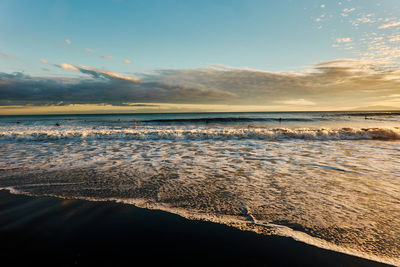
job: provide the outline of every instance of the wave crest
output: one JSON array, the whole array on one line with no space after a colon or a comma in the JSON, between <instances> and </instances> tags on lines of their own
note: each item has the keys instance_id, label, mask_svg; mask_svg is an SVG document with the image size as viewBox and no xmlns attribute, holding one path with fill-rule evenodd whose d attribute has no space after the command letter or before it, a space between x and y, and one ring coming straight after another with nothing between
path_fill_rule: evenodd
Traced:
<instances>
[{"instance_id":1,"label":"wave crest","mask_svg":"<svg viewBox=\"0 0 400 267\"><path fill-rule=\"evenodd\" d=\"M210 139L223 140L250 139L269 140L274 141L295 139L310 140L400 140L400 127L386 128L345 128L333 129L321 128L317 129L311 128L300 128L296 129L280 128L269 129L267 128L195 128L197 129L157 128L143 127L141 128L111 129L112 128L100 129L89 129L85 128L77 129L32 129L0 131L0 140L21 141L41 141L65 139L120 139L143 140L201 140Z\"/></svg>"}]
</instances>

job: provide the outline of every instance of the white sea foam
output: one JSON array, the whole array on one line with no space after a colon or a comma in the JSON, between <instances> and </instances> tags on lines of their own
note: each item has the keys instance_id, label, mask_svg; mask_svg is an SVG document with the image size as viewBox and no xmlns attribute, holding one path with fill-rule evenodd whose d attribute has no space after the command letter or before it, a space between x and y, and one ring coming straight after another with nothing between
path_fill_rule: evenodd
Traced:
<instances>
[{"instance_id":1,"label":"white sea foam","mask_svg":"<svg viewBox=\"0 0 400 267\"><path fill-rule=\"evenodd\" d=\"M172 208L167 205L159 204L151 204L145 199L131 199L109 198L83 197L66 197L62 195L47 194L44 196L49 196L67 199L74 199L90 201L103 202L111 201L126 204L133 205L140 208L144 208L154 210L161 210L175 214L191 220L201 220L228 225L242 230L253 231L260 234L269 235L275 235L292 238L297 241L301 242L321 248L367 259L396 266L400 266L400 261L399 259L375 255L362 252L358 250L337 245L320 238L314 237L304 232L294 230L287 226L252 220L248 221L232 216L219 216L188 212L187 210L179 208ZM0 188L0 190L8 190L11 194L35 196L35 194L18 190L12 187Z\"/></svg>"},{"instance_id":2,"label":"white sea foam","mask_svg":"<svg viewBox=\"0 0 400 267\"><path fill-rule=\"evenodd\" d=\"M101 117L80 118L76 121L65 120L54 126L60 117L30 118L19 123L7 121L0 126L0 187L35 195L45 195L101 201L112 200L152 209L159 209L175 213L190 219L208 220L262 233L289 236L298 240L321 247L393 264L399 264L400 256L400 165L400 131L397 114L390 123L383 121L380 114L371 119L351 113L338 119L318 120L285 123L265 122L257 124L223 122L205 123L183 121L134 126L127 122L129 116L119 122L117 117ZM299 114L278 114L287 117L299 117ZM187 115L167 115L171 117L194 117Z\"/></svg>"},{"instance_id":3,"label":"white sea foam","mask_svg":"<svg viewBox=\"0 0 400 267\"><path fill-rule=\"evenodd\" d=\"M79 128L64 128L60 129L54 128L46 129L43 127L22 127L10 128L0 127L0 140L33 141L41 141L65 139L116 139L139 140L182 140L186 139L193 140L220 139L220 140L239 139L281 140L293 139L318 140L400 140L400 128L396 127L384 128L335 128L331 129L327 128L297 128L293 129L285 128L254 128L250 127L242 128L237 127L233 128L197 128L193 129L187 128L148 127L119 129L105 128L94 129L81 127Z\"/></svg>"},{"instance_id":4,"label":"white sea foam","mask_svg":"<svg viewBox=\"0 0 400 267\"><path fill-rule=\"evenodd\" d=\"M11 187L0 187L0 190L4 190L8 191L12 194L19 195L28 195L28 193L20 190L14 189L16 188L9 186Z\"/></svg>"}]
</instances>

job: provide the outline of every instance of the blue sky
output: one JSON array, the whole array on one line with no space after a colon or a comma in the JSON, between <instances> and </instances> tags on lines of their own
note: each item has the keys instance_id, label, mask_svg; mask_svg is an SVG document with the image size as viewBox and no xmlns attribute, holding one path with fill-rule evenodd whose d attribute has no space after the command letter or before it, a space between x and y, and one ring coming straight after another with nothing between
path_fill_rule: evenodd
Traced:
<instances>
[{"instance_id":1,"label":"blue sky","mask_svg":"<svg viewBox=\"0 0 400 267\"><path fill-rule=\"evenodd\" d=\"M400 2L396 0L385 0L377 1L365 0L319 1L315 0L297 1L293 0L271 1L125 1L121 0L107 1L40 1L0 0L0 72L7 74L19 72L30 77L74 78L81 79L94 77L76 69L61 67L68 65L116 73L123 75L155 80L181 86L203 87L210 86L209 80L202 83L196 77L196 83L187 81L200 73L196 72L189 77L181 77L184 70L193 71L197 69L222 68L227 72L230 68L271 72L277 74L295 72L302 74L320 70L316 64L342 59L341 66L349 67L349 58L352 66L367 64L369 69L376 69L375 65L397 67L399 62ZM322 96L307 100L301 94L290 91L294 98L286 101L304 99L305 103L316 103ZM161 70L179 70L180 79L175 75L173 81L170 75L160 74ZM272 105L285 101L281 96L265 104ZM388 86L394 89L388 94L395 95L397 88L397 83L377 87ZM231 103L251 105L251 99L242 103L236 100ZM173 101L196 104L202 102L186 100ZM19 102L14 99L7 102L11 105ZM216 90L227 91L219 85ZM144 98L139 101L156 102ZM364 63L354 63L355 59ZM248 83L252 83L250 74Z\"/></svg>"}]
</instances>

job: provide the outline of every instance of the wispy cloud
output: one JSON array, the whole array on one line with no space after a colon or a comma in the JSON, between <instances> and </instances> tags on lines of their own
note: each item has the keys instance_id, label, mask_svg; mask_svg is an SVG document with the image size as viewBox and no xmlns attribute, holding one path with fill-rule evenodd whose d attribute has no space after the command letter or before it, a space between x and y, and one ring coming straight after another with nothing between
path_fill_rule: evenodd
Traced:
<instances>
[{"instance_id":1,"label":"wispy cloud","mask_svg":"<svg viewBox=\"0 0 400 267\"><path fill-rule=\"evenodd\" d=\"M68 39L65 40L65 42L69 45L73 43Z\"/></svg>"},{"instance_id":2,"label":"wispy cloud","mask_svg":"<svg viewBox=\"0 0 400 267\"><path fill-rule=\"evenodd\" d=\"M11 58L15 58L15 56L1 52L0 51L0 56L5 57Z\"/></svg>"},{"instance_id":3,"label":"wispy cloud","mask_svg":"<svg viewBox=\"0 0 400 267\"><path fill-rule=\"evenodd\" d=\"M67 63L63 63L58 66L62 68L63 68L63 69L75 71L79 72L79 69L74 66Z\"/></svg>"},{"instance_id":4,"label":"wispy cloud","mask_svg":"<svg viewBox=\"0 0 400 267\"><path fill-rule=\"evenodd\" d=\"M70 70L78 72L92 76L94 78L99 79L103 79L105 78L110 79L112 78L124 80L132 82L140 82L140 78L130 76L122 75L118 73L99 69L83 65L81 65L75 66L67 63L63 63L61 64L56 66L66 70Z\"/></svg>"},{"instance_id":5,"label":"wispy cloud","mask_svg":"<svg viewBox=\"0 0 400 267\"><path fill-rule=\"evenodd\" d=\"M398 36L394 36L389 39L390 42L400 42L400 35Z\"/></svg>"},{"instance_id":6,"label":"wispy cloud","mask_svg":"<svg viewBox=\"0 0 400 267\"><path fill-rule=\"evenodd\" d=\"M320 15L317 19L316 17L315 22L320 22L325 18L326 14L324 14Z\"/></svg>"},{"instance_id":7,"label":"wispy cloud","mask_svg":"<svg viewBox=\"0 0 400 267\"><path fill-rule=\"evenodd\" d=\"M131 64L131 61L127 59L123 60L123 62L127 64Z\"/></svg>"},{"instance_id":8,"label":"wispy cloud","mask_svg":"<svg viewBox=\"0 0 400 267\"><path fill-rule=\"evenodd\" d=\"M115 78L128 81L135 82L140 82L140 79L135 77L123 75L113 72L90 67L89 66L79 65L79 70L77 67L76 69L77 71L91 75L96 77L100 77L103 75L102 74L109 77L110 78Z\"/></svg>"},{"instance_id":9,"label":"wispy cloud","mask_svg":"<svg viewBox=\"0 0 400 267\"><path fill-rule=\"evenodd\" d=\"M343 14L342 12L341 15L343 17L348 17L351 12L355 11L355 8L344 8L343 10Z\"/></svg>"},{"instance_id":10,"label":"wispy cloud","mask_svg":"<svg viewBox=\"0 0 400 267\"><path fill-rule=\"evenodd\" d=\"M352 23L353 26L357 27L361 24L370 23L375 23L377 19L373 18L372 14L368 14L358 18L354 21Z\"/></svg>"},{"instance_id":11,"label":"wispy cloud","mask_svg":"<svg viewBox=\"0 0 400 267\"><path fill-rule=\"evenodd\" d=\"M94 50L89 48L85 48L85 50L89 53L93 53L96 51Z\"/></svg>"},{"instance_id":12,"label":"wispy cloud","mask_svg":"<svg viewBox=\"0 0 400 267\"><path fill-rule=\"evenodd\" d=\"M380 25L378 28L381 29L385 29L395 27L400 26L400 21L396 22L393 22L385 24Z\"/></svg>"},{"instance_id":13,"label":"wispy cloud","mask_svg":"<svg viewBox=\"0 0 400 267\"><path fill-rule=\"evenodd\" d=\"M114 57L112 56L100 56L101 58L106 59L111 59Z\"/></svg>"},{"instance_id":14,"label":"wispy cloud","mask_svg":"<svg viewBox=\"0 0 400 267\"><path fill-rule=\"evenodd\" d=\"M350 42L353 40L351 38L347 37L345 38L337 38L336 41L338 43L345 43Z\"/></svg>"},{"instance_id":15,"label":"wispy cloud","mask_svg":"<svg viewBox=\"0 0 400 267\"><path fill-rule=\"evenodd\" d=\"M349 30L348 35L342 38L334 39L331 46L340 50L345 50L352 51L354 57L370 59L375 61L388 63L400 66L399 60L400 58L400 48L398 44L398 31L400 28L400 18L394 15L398 7L393 7L392 13L387 12L383 13L368 7L368 5L364 6L350 6L352 1L338 2L338 9L324 9L324 14L319 17L313 19L316 23L315 27L320 30L323 26L326 31L330 31L331 36L337 35L338 29L327 25L327 23L340 21L343 25L343 27L350 26L355 30L353 36ZM388 14L393 14L389 18Z\"/></svg>"},{"instance_id":16,"label":"wispy cloud","mask_svg":"<svg viewBox=\"0 0 400 267\"><path fill-rule=\"evenodd\" d=\"M50 62L44 59L40 59L40 62L44 64L50 64Z\"/></svg>"},{"instance_id":17,"label":"wispy cloud","mask_svg":"<svg viewBox=\"0 0 400 267\"><path fill-rule=\"evenodd\" d=\"M345 8L344 7L343 12L348 13L355 11L355 8Z\"/></svg>"}]
</instances>

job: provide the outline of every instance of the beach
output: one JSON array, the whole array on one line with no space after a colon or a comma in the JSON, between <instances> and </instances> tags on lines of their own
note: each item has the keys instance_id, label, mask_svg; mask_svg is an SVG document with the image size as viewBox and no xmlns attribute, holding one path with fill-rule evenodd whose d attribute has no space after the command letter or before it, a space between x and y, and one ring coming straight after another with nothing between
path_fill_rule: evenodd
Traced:
<instances>
[{"instance_id":1,"label":"beach","mask_svg":"<svg viewBox=\"0 0 400 267\"><path fill-rule=\"evenodd\" d=\"M95 3L75 0L43 1L5 1L0 8L1 33L0 62L0 266L222 266L400 266L400 1L333 0L329 1L237 1L100 0Z\"/></svg>"},{"instance_id":2,"label":"beach","mask_svg":"<svg viewBox=\"0 0 400 267\"><path fill-rule=\"evenodd\" d=\"M143 209L124 204L112 202L94 202L82 200L62 199L53 197L17 195L11 194L6 190L0 190L0 233L2 266L40 265L69 266L79 265L83 266L104 264L109 265L164 265L169 264L185 266L201 265L222 266L385 266L383 264L352 256L311 246L289 238L274 236L265 236L215 223L195 220L188 220L176 215L161 211Z\"/></svg>"},{"instance_id":3,"label":"beach","mask_svg":"<svg viewBox=\"0 0 400 267\"><path fill-rule=\"evenodd\" d=\"M283 112L279 113L221 113L147 114L16 116L0 116L0 187L18 195L9 195L3 199L5 204L11 199L27 199L20 206L10 203L1 217L5 226L3 236L11 237L3 244L36 248L44 245L51 249L59 247L68 252L67 259L75 255L73 249L98 252L103 249L102 255L124 251L155 260L155 254L174 261L195 258L199 261L207 260L249 265L249 262L293 265L299 260L309 264L319 260L319 265L348 265L345 259L355 259L350 256L335 258L330 256L345 254L382 263L399 265L400 245L399 235L400 193L400 145L399 112ZM137 222L136 213L141 219L146 213L147 218ZM17 225L18 232L12 232L12 225ZM64 256L51 253L56 260Z\"/></svg>"}]
</instances>

